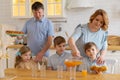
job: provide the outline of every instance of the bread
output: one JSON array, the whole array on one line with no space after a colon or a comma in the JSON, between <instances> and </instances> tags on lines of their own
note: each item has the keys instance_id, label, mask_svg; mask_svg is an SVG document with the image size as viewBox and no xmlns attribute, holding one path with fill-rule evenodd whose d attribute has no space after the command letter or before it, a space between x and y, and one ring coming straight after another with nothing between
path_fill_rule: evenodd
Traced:
<instances>
[{"instance_id":1,"label":"bread","mask_svg":"<svg viewBox=\"0 0 120 80\"><path fill-rule=\"evenodd\" d=\"M94 71L103 72L107 70L107 67L105 66L92 66L91 65L90 70Z\"/></svg>"},{"instance_id":2,"label":"bread","mask_svg":"<svg viewBox=\"0 0 120 80\"><path fill-rule=\"evenodd\" d=\"M19 31L14 31L10 30L12 31L8 30L5 32L8 34L25 34L23 32Z\"/></svg>"}]
</instances>

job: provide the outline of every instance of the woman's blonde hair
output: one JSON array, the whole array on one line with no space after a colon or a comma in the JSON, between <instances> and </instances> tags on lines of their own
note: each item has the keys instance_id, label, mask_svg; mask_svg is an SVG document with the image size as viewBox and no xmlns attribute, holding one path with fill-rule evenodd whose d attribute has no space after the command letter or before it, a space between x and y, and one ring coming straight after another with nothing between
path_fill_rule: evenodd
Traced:
<instances>
[{"instance_id":1,"label":"woman's blonde hair","mask_svg":"<svg viewBox=\"0 0 120 80\"><path fill-rule=\"evenodd\" d=\"M16 55L15 66L15 68L18 64L19 66L19 64L22 60L21 55L26 53L27 52L31 51L29 47L27 46L23 46L23 48L22 46L18 52L20 54Z\"/></svg>"},{"instance_id":2,"label":"woman's blonde hair","mask_svg":"<svg viewBox=\"0 0 120 80\"><path fill-rule=\"evenodd\" d=\"M103 9L99 9L95 11L91 16L89 20L89 21L91 24L93 20L99 15L101 15L103 18L103 26L102 24L101 28L106 31L108 28L109 21L108 18L106 11L103 10Z\"/></svg>"}]
</instances>

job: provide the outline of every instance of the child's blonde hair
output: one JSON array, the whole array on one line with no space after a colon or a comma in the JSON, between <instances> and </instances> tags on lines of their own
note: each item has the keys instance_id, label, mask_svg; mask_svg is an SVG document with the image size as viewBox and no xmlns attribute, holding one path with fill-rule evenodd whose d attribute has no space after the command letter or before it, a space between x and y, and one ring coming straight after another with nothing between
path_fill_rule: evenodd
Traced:
<instances>
[{"instance_id":1,"label":"child's blonde hair","mask_svg":"<svg viewBox=\"0 0 120 80\"><path fill-rule=\"evenodd\" d=\"M17 53L15 63L15 68L22 60L21 55L26 53L27 52L31 51L29 47L28 46L24 46L22 47L21 47L19 51ZM31 58L32 58L32 57L31 56Z\"/></svg>"}]
</instances>

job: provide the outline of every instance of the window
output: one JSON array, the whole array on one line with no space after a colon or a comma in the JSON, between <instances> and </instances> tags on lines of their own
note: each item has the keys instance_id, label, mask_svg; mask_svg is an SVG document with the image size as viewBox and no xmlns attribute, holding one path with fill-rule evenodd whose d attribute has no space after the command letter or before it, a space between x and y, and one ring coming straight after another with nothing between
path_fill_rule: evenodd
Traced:
<instances>
[{"instance_id":1,"label":"window","mask_svg":"<svg viewBox=\"0 0 120 80\"><path fill-rule=\"evenodd\" d=\"M50 16L61 16L62 14L62 0L48 0L47 5L47 15Z\"/></svg>"},{"instance_id":2,"label":"window","mask_svg":"<svg viewBox=\"0 0 120 80\"><path fill-rule=\"evenodd\" d=\"M27 9L26 8L26 0L13 0L13 7L12 5L13 9L13 16L25 16L26 14Z\"/></svg>"},{"instance_id":3,"label":"window","mask_svg":"<svg viewBox=\"0 0 120 80\"><path fill-rule=\"evenodd\" d=\"M64 0L12 0L12 16L15 17L19 17L23 18L21 17L26 18L27 16L27 18L32 16L31 5L36 1L42 2L44 5L45 10L43 11L45 11L45 15L48 17L63 17L63 2L62 1Z\"/></svg>"}]
</instances>

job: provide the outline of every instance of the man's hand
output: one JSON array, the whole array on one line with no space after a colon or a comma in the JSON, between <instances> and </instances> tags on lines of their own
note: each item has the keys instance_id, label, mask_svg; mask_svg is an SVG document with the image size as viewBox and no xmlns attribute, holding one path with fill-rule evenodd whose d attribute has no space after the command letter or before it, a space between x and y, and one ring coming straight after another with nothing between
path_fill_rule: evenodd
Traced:
<instances>
[{"instance_id":1,"label":"man's hand","mask_svg":"<svg viewBox=\"0 0 120 80\"><path fill-rule=\"evenodd\" d=\"M36 62L39 62L37 61L41 62L44 54L42 53L38 53L35 59Z\"/></svg>"},{"instance_id":2,"label":"man's hand","mask_svg":"<svg viewBox=\"0 0 120 80\"><path fill-rule=\"evenodd\" d=\"M17 36L18 41L19 40L23 39L23 36Z\"/></svg>"}]
</instances>

